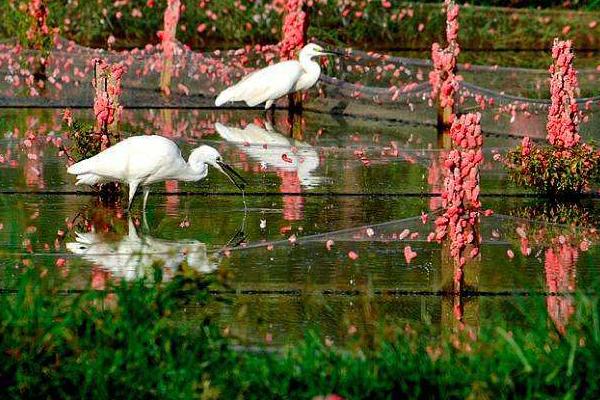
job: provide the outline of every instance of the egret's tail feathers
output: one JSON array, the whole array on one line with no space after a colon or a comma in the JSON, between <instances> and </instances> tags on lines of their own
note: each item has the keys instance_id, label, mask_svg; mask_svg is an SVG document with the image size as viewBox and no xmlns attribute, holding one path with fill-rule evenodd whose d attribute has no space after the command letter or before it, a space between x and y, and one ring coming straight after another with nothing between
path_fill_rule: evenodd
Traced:
<instances>
[{"instance_id":1,"label":"egret's tail feathers","mask_svg":"<svg viewBox=\"0 0 600 400\"><path fill-rule=\"evenodd\" d=\"M228 102L232 101L236 101L235 97L236 93L237 90L235 86L228 88L221 92L218 96L215 101L215 105L218 107Z\"/></svg>"},{"instance_id":2,"label":"egret's tail feathers","mask_svg":"<svg viewBox=\"0 0 600 400\"><path fill-rule=\"evenodd\" d=\"M94 174L89 173L87 174L83 174L77 175L76 179L77 177L76 185L89 185L91 186L100 183L102 183L102 177L99 176Z\"/></svg>"},{"instance_id":3,"label":"egret's tail feathers","mask_svg":"<svg viewBox=\"0 0 600 400\"><path fill-rule=\"evenodd\" d=\"M79 162L68 167L67 171L69 174L76 175L85 174L89 172L91 166L90 159L86 159Z\"/></svg>"}]
</instances>

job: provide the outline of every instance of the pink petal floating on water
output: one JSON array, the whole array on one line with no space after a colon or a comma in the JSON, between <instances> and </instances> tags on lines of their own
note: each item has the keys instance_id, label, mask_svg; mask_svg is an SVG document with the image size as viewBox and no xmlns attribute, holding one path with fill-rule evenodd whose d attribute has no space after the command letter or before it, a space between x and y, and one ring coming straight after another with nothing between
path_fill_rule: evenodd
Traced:
<instances>
[{"instance_id":1,"label":"pink petal floating on water","mask_svg":"<svg viewBox=\"0 0 600 400\"><path fill-rule=\"evenodd\" d=\"M410 230L408 229L404 229L400 234L398 238L400 240L402 240L406 238L410 234Z\"/></svg>"},{"instance_id":2,"label":"pink petal floating on water","mask_svg":"<svg viewBox=\"0 0 600 400\"><path fill-rule=\"evenodd\" d=\"M328 251L330 251L334 244L334 241L330 239L326 241L326 247Z\"/></svg>"},{"instance_id":3,"label":"pink petal floating on water","mask_svg":"<svg viewBox=\"0 0 600 400\"><path fill-rule=\"evenodd\" d=\"M411 246L406 246L404 249L404 255L407 263L410 264L413 258L417 257L417 253L411 249Z\"/></svg>"},{"instance_id":4,"label":"pink petal floating on water","mask_svg":"<svg viewBox=\"0 0 600 400\"><path fill-rule=\"evenodd\" d=\"M525 231L522 227L517 227L516 229L516 233L522 238L526 238L527 236L526 232Z\"/></svg>"},{"instance_id":5,"label":"pink petal floating on water","mask_svg":"<svg viewBox=\"0 0 600 400\"><path fill-rule=\"evenodd\" d=\"M355 260L359 258L359 256L356 252L352 251L351 251L348 253L348 257L353 260Z\"/></svg>"}]
</instances>

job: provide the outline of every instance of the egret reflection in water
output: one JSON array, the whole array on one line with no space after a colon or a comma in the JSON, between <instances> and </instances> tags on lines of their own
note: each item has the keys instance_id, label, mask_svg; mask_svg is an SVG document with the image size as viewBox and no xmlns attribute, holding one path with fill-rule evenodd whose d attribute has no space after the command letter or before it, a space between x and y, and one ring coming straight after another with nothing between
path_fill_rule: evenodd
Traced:
<instances>
[{"instance_id":1,"label":"egret reflection in water","mask_svg":"<svg viewBox=\"0 0 600 400\"><path fill-rule=\"evenodd\" d=\"M253 123L248 124L245 128L240 128L216 123L215 128L218 134L227 141L234 144L251 158L261 163L263 167L267 169L271 168L279 172L295 172L300 185L305 188L312 188L320 184L323 178L316 174L319 164L319 156L314 147L307 143L287 137L276 131L269 122L265 122L265 129Z\"/></svg>"},{"instance_id":2,"label":"egret reflection in water","mask_svg":"<svg viewBox=\"0 0 600 400\"><path fill-rule=\"evenodd\" d=\"M74 242L66 243L66 248L73 253L79 255L85 260L99 266L114 278L130 280L153 275L153 265L160 265L163 269L163 279L168 282L182 265L185 262L189 268L201 273L211 273L217 269L220 256L217 252L213 254L209 254L205 243L194 240L165 240L146 235L138 235L137 228L130 217L128 223L128 234L119 240L113 240L93 230L89 232L75 232L76 238Z\"/></svg>"},{"instance_id":3,"label":"egret reflection in water","mask_svg":"<svg viewBox=\"0 0 600 400\"><path fill-rule=\"evenodd\" d=\"M303 212L304 198L296 194L302 193L303 189L316 187L322 183L323 178L317 175L315 171L319 168L320 160L317 151L310 144L287 137L276 131L269 122L265 122L265 129L253 123L248 124L245 128L240 128L216 123L215 128L219 135L228 142L232 143L251 158L259 162L263 170L274 170L281 180L280 193L295 195L283 195L283 215L285 220L292 221L298 221L304 218Z\"/></svg>"}]
</instances>

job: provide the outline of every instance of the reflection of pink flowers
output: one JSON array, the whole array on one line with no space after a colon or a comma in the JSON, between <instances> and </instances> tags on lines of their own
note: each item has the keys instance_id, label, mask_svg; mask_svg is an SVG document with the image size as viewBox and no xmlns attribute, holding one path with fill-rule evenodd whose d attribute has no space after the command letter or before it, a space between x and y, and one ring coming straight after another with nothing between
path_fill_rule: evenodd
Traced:
<instances>
[{"instance_id":1,"label":"reflection of pink flowers","mask_svg":"<svg viewBox=\"0 0 600 400\"><path fill-rule=\"evenodd\" d=\"M549 314L559 331L564 334L566 329L566 325L569 319L574 312L573 298L565 294L575 290L575 266L579 255L577 248L566 243L560 244L558 248L550 248L546 250L544 262L546 278L547 290L553 294L547 297L547 308Z\"/></svg>"},{"instance_id":2,"label":"reflection of pink flowers","mask_svg":"<svg viewBox=\"0 0 600 400\"><path fill-rule=\"evenodd\" d=\"M304 199L302 196L294 195L283 196L283 216L286 221L297 221L303 219L303 213ZM302 193L301 184L297 171L277 170L277 174L282 180L280 191L283 193L289 193L298 194Z\"/></svg>"},{"instance_id":3,"label":"reflection of pink flowers","mask_svg":"<svg viewBox=\"0 0 600 400\"><path fill-rule=\"evenodd\" d=\"M282 31L283 37L280 43L280 57L283 59L290 59L294 58L297 52L305 45L307 29L308 29L308 15L301 9L304 5L304 0L287 0L285 5L286 13L283 23Z\"/></svg>"},{"instance_id":4,"label":"reflection of pink flowers","mask_svg":"<svg viewBox=\"0 0 600 400\"><path fill-rule=\"evenodd\" d=\"M547 139L553 146L563 148L570 148L579 143L580 137L578 133L578 127L581 117L581 113L576 102L576 95L579 86L576 71L573 66L573 61L574 57L571 46L571 41L561 41L555 38L553 46L552 53L554 62L549 70L551 74L550 86L551 100L552 101L549 112L547 126Z\"/></svg>"}]
</instances>

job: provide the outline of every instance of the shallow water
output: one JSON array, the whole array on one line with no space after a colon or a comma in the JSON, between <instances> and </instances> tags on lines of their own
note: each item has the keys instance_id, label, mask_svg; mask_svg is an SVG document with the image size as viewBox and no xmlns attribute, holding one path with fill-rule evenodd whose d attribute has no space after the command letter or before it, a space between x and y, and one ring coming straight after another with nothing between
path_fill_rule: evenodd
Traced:
<instances>
[{"instance_id":1,"label":"shallow water","mask_svg":"<svg viewBox=\"0 0 600 400\"><path fill-rule=\"evenodd\" d=\"M57 138L67 140L60 125L60 110L2 110L0 152L5 161L0 166L0 285L6 289L24 267L60 269L68 278L68 289L103 288L108 280L154 277L152 264L163 265L163 279L168 280L181 266L220 277L227 284L214 286L213 292L230 301L209 305L221 327L246 342L261 342L266 338L282 345L301 337L309 326L318 328L322 334L341 341L351 332L368 333L382 321L396 324L430 322L443 325L456 323L456 299L446 296L446 284L452 280L453 267L444 246L425 241L440 203L442 150L438 149L434 127L424 124L336 117L306 112L302 121L290 128L283 114L277 113L274 126L268 126L257 111L140 110L124 112L123 134L159 132L174 139L186 154L201 142L215 146L250 183L245 199L224 177L212 170L207 179L197 184L170 182L154 185L145 216L138 198L129 216L120 205L102 205L89 190L74 186L74 179L65 172L65 158L58 155ZM576 304L569 294L578 289L591 291L600 265L600 253L589 230L568 226L572 220L594 226L599 216L598 199L587 199L563 207L569 217L551 225L540 217L560 206L548 206L548 199L532 197L511 185L491 153L517 145L519 138L503 134L485 136L485 164L482 170L483 205L496 213L480 220L481 254L466 266L467 287L460 305L463 320L479 325L498 317L513 320L527 312L529 302L545 303L552 323L565 326ZM207 310L189 307L179 317L194 319ZM403 257L406 245L418 254L409 264ZM523 254L522 232L527 232L529 256ZM578 247L586 238L593 241L587 252ZM76 117L90 114L90 110L77 110ZM421 213L430 215L426 224L422 222Z\"/></svg>"}]
</instances>

